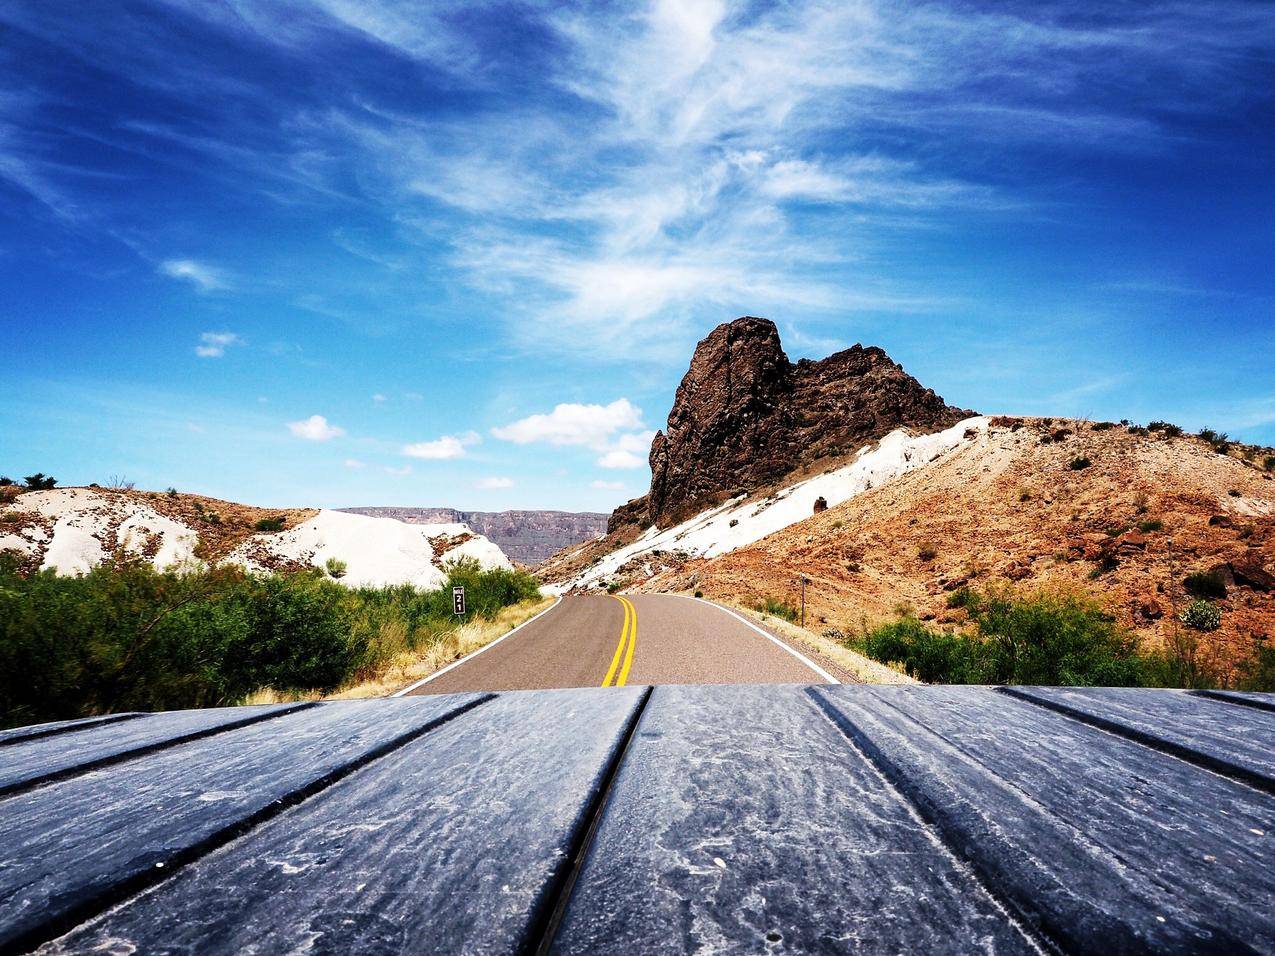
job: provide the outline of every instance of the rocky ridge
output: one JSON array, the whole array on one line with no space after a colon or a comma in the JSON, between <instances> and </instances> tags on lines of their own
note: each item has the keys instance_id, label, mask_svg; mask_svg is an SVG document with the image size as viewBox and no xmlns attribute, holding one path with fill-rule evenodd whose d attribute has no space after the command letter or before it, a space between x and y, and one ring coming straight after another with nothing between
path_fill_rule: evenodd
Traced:
<instances>
[{"instance_id":1,"label":"rocky ridge","mask_svg":"<svg viewBox=\"0 0 1275 956\"><path fill-rule=\"evenodd\" d=\"M925 388L879 348L858 345L818 361L804 359L792 364L783 350L776 325L765 318L743 317L718 326L697 345L689 368L677 390L666 428L655 435L650 452L652 482L649 494L617 509L607 526L611 533L627 523L671 525L722 499L769 484L814 461L839 457L902 426L924 433L948 427L975 413L949 406L931 389Z\"/></svg>"}]
</instances>

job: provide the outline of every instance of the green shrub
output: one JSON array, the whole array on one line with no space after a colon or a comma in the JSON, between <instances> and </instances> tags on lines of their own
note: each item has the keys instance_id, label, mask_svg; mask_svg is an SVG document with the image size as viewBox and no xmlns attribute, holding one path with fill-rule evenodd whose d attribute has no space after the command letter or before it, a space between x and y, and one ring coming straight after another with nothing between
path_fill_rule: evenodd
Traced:
<instances>
[{"instance_id":1,"label":"green shrub","mask_svg":"<svg viewBox=\"0 0 1275 956\"><path fill-rule=\"evenodd\" d=\"M1194 630L1205 631L1215 631L1221 626L1221 610L1214 604L1206 600L1199 599L1194 601L1181 612L1179 619L1185 626Z\"/></svg>"},{"instance_id":2,"label":"green shrub","mask_svg":"<svg viewBox=\"0 0 1275 956\"><path fill-rule=\"evenodd\" d=\"M452 566L445 586L427 592L408 586L350 589L327 579L321 570L258 577L235 567L210 567L183 574L156 571L148 562L119 556L75 578L46 571L22 576L20 555L0 554L0 726L66 719L125 710L154 710L235 704L265 685L284 691L331 690L363 674L370 675L399 653L440 640L455 626L450 595L453 583L466 586L469 616L491 617L503 607L538 595L538 584L529 574L509 569L482 570L475 561Z\"/></svg>"},{"instance_id":3,"label":"green shrub","mask_svg":"<svg viewBox=\"0 0 1275 956\"><path fill-rule=\"evenodd\" d=\"M14 485L14 481L10 478L6 476L0 476L0 487L5 487Z\"/></svg>"},{"instance_id":4,"label":"green shrub","mask_svg":"<svg viewBox=\"0 0 1275 956\"><path fill-rule=\"evenodd\" d=\"M1115 427L1115 423L1109 422L1097 422L1092 425L1092 431L1102 431L1109 430Z\"/></svg>"},{"instance_id":5,"label":"green shrub","mask_svg":"<svg viewBox=\"0 0 1275 956\"><path fill-rule=\"evenodd\" d=\"M348 570L348 566L346 562L331 556L325 563L325 568L328 575L334 579L339 579L345 576Z\"/></svg>"},{"instance_id":6,"label":"green shrub","mask_svg":"<svg viewBox=\"0 0 1275 956\"><path fill-rule=\"evenodd\" d=\"M1185 578L1183 583L1186 590L1195 597L1203 599L1218 599L1225 598L1227 594L1227 586L1221 574L1216 571L1192 573Z\"/></svg>"},{"instance_id":7,"label":"green shrub","mask_svg":"<svg viewBox=\"0 0 1275 956\"><path fill-rule=\"evenodd\" d=\"M908 614L871 631L858 642L859 650L880 661L901 664L910 675L927 682L1137 686L1164 684L1172 673L1165 658L1140 653L1132 636L1121 628L1094 602L1071 594L988 592L983 594L967 591L957 605L966 607L975 626L974 632L942 632L929 628Z\"/></svg>"},{"instance_id":8,"label":"green shrub","mask_svg":"<svg viewBox=\"0 0 1275 956\"><path fill-rule=\"evenodd\" d=\"M753 609L765 614L781 618L790 622L795 622L799 615L798 609L791 604L781 599L768 595L762 600L752 604Z\"/></svg>"},{"instance_id":9,"label":"green shrub","mask_svg":"<svg viewBox=\"0 0 1275 956\"><path fill-rule=\"evenodd\" d=\"M1211 444L1215 442L1220 438L1219 433L1210 428L1202 428L1198 433L1198 437L1204 441Z\"/></svg>"},{"instance_id":10,"label":"green shrub","mask_svg":"<svg viewBox=\"0 0 1275 956\"><path fill-rule=\"evenodd\" d=\"M697 589L694 593L694 597L699 599L703 599L703 592Z\"/></svg>"},{"instance_id":11,"label":"green shrub","mask_svg":"<svg viewBox=\"0 0 1275 956\"><path fill-rule=\"evenodd\" d=\"M1275 472L1275 455L1269 455L1264 458L1263 465L1264 469L1268 472Z\"/></svg>"},{"instance_id":12,"label":"green shrub","mask_svg":"<svg viewBox=\"0 0 1275 956\"><path fill-rule=\"evenodd\" d=\"M1068 467L1072 470L1078 471L1089 467L1092 463L1088 457L1083 456L1079 456L1074 458L1069 462Z\"/></svg>"},{"instance_id":13,"label":"green shrub","mask_svg":"<svg viewBox=\"0 0 1275 956\"><path fill-rule=\"evenodd\" d=\"M606 587L607 592L611 594L615 594L623 587L623 583L618 580L613 580L608 583Z\"/></svg>"},{"instance_id":14,"label":"green shrub","mask_svg":"<svg viewBox=\"0 0 1275 956\"><path fill-rule=\"evenodd\" d=\"M1180 426L1166 422L1157 420L1149 423L1147 428L1152 431L1158 431L1169 437L1178 437L1182 435L1183 431Z\"/></svg>"},{"instance_id":15,"label":"green shrub","mask_svg":"<svg viewBox=\"0 0 1275 956\"><path fill-rule=\"evenodd\" d=\"M1163 531L1163 522L1159 519L1150 519L1140 522L1137 526L1138 530L1143 533L1148 533Z\"/></svg>"},{"instance_id":16,"label":"green shrub","mask_svg":"<svg viewBox=\"0 0 1275 956\"><path fill-rule=\"evenodd\" d=\"M274 517L265 518L258 520L254 525L255 531L268 533L281 531L285 525L285 518L282 516L272 516Z\"/></svg>"},{"instance_id":17,"label":"green shrub","mask_svg":"<svg viewBox=\"0 0 1275 956\"><path fill-rule=\"evenodd\" d=\"M32 475L26 476L23 480L26 488L30 490L49 490L55 488L57 480L54 478L38 472Z\"/></svg>"}]
</instances>

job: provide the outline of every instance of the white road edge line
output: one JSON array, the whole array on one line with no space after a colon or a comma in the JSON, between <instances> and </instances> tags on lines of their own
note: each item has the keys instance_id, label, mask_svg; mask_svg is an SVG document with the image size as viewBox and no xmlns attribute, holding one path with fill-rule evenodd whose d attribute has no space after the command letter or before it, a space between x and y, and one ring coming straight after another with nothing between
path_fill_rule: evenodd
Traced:
<instances>
[{"instance_id":1,"label":"white road edge line","mask_svg":"<svg viewBox=\"0 0 1275 956\"><path fill-rule=\"evenodd\" d=\"M732 610L709 600L688 595L675 595L700 602L715 608L731 616L788 652L825 679L827 683L840 685L840 681L815 663L785 642L780 640L749 620Z\"/></svg>"},{"instance_id":2,"label":"white road edge line","mask_svg":"<svg viewBox=\"0 0 1275 956\"><path fill-rule=\"evenodd\" d=\"M391 698L402 697L419 687L439 677L500 643L556 608L563 601L560 594L554 603L548 608L507 632L500 637L443 668L391 695Z\"/></svg>"}]
</instances>

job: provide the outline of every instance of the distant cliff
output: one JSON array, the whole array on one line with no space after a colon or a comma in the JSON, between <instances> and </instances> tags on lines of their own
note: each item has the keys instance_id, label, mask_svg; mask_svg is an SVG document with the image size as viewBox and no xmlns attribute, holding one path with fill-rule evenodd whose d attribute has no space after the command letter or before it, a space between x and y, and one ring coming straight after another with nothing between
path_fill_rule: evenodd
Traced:
<instances>
[{"instance_id":1,"label":"distant cliff","mask_svg":"<svg viewBox=\"0 0 1275 956\"><path fill-rule=\"evenodd\" d=\"M497 543L509 558L527 565L539 563L562 548L595 538L605 533L608 515L595 513L528 510L524 511L486 512L463 511L445 508L377 507L357 507L340 510L355 514L391 518L411 524L450 522L463 522L477 533Z\"/></svg>"}]
</instances>

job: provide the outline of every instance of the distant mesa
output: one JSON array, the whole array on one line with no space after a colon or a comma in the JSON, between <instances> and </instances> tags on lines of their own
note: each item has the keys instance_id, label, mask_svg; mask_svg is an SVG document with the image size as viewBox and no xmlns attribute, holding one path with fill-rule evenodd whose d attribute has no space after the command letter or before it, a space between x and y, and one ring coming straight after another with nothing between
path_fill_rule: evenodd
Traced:
<instances>
[{"instance_id":1,"label":"distant mesa","mask_svg":"<svg viewBox=\"0 0 1275 956\"><path fill-rule=\"evenodd\" d=\"M354 507L340 510L354 514L395 519L410 524L462 523L493 542L511 559L525 565L537 564L563 548L594 539L605 533L608 516L600 513L527 510L492 512L461 511L448 508L381 507Z\"/></svg>"}]
</instances>

